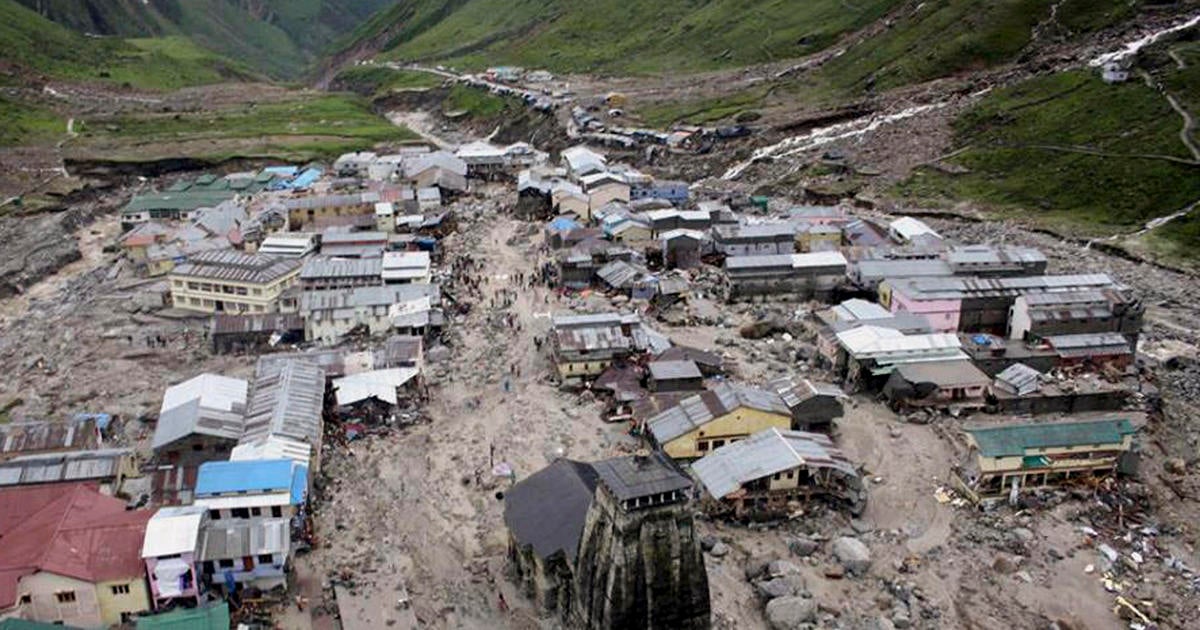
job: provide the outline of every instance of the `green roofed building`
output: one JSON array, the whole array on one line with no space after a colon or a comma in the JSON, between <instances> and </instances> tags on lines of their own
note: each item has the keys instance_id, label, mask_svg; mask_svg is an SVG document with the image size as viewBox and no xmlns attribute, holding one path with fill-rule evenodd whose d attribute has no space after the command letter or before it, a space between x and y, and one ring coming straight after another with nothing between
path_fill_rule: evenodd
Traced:
<instances>
[{"instance_id":1,"label":"green roofed building","mask_svg":"<svg viewBox=\"0 0 1200 630\"><path fill-rule=\"evenodd\" d=\"M276 175L266 170L255 173L246 173L224 176L206 174L190 180L182 178L160 192L135 195L122 210L122 224L130 225L158 219L187 220L195 209L215 206L238 195L253 195L266 189L274 182Z\"/></svg>"},{"instance_id":2,"label":"green roofed building","mask_svg":"<svg viewBox=\"0 0 1200 630\"><path fill-rule=\"evenodd\" d=\"M972 451L968 460L956 473L969 490L979 495L995 495L1008 493L1015 484L1021 489L1034 488L1060 484L1072 479L1111 475L1130 460L1136 428L1128 419L1104 419L1100 420L1062 423L1027 423L983 428L965 429Z\"/></svg>"},{"instance_id":3,"label":"green roofed building","mask_svg":"<svg viewBox=\"0 0 1200 630\"><path fill-rule=\"evenodd\" d=\"M228 630L230 626L230 616L228 604L223 602L201 607L176 609L165 613L137 618L136 630Z\"/></svg>"}]
</instances>

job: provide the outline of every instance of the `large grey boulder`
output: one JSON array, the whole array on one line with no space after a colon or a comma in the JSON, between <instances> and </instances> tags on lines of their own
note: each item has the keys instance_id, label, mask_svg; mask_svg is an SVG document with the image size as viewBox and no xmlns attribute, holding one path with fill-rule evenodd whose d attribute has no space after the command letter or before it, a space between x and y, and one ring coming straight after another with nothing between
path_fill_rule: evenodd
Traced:
<instances>
[{"instance_id":1,"label":"large grey boulder","mask_svg":"<svg viewBox=\"0 0 1200 630\"><path fill-rule=\"evenodd\" d=\"M773 630L793 630L800 627L804 623L813 621L816 617L816 605L813 600L794 596L775 598L767 604L765 614L769 627Z\"/></svg>"},{"instance_id":2,"label":"large grey boulder","mask_svg":"<svg viewBox=\"0 0 1200 630\"><path fill-rule=\"evenodd\" d=\"M832 553L847 571L855 575L863 575L870 569L871 557L868 547L858 539L850 537L841 537L833 540Z\"/></svg>"}]
</instances>

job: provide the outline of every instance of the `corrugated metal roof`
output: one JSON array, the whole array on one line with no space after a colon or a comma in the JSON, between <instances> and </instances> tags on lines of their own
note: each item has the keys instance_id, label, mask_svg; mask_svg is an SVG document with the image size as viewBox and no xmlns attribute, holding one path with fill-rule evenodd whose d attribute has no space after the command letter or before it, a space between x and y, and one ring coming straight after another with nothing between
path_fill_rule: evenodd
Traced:
<instances>
[{"instance_id":1,"label":"corrugated metal roof","mask_svg":"<svg viewBox=\"0 0 1200 630\"><path fill-rule=\"evenodd\" d=\"M892 313L877 303L855 298L853 298L831 308L833 312L839 321L852 322L861 320L880 319L891 317Z\"/></svg>"},{"instance_id":2,"label":"corrugated metal roof","mask_svg":"<svg viewBox=\"0 0 1200 630\"><path fill-rule=\"evenodd\" d=\"M284 258L255 254L245 254L232 250L217 250L198 253L184 263L175 267L170 274L177 277L269 284L295 273L300 269L301 261L293 258Z\"/></svg>"},{"instance_id":3,"label":"corrugated metal roof","mask_svg":"<svg viewBox=\"0 0 1200 630\"><path fill-rule=\"evenodd\" d=\"M831 468L846 475L858 477L856 469L846 456L836 448L828 437L821 434L772 428L755 434L746 439L722 446L691 465L691 470L712 497L721 498L737 490L745 483L799 467L814 468Z\"/></svg>"},{"instance_id":4,"label":"corrugated metal roof","mask_svg":"<svg viewBox=\"0 0 1200 630\"><path fill-rule=\"evenodd\" d=\"M281 436L272 435L252 441L243 441L233 448L230 454L230 461L265 460L286 459L305 464L309 463L312 455L312 446L304 442Z\"/></svg>"},{"instance_id":5,"label":"corrugated metal roof","mask_svg":"<svg viewBox=\"0 0 1200 630\"><path fill-rule=\"evenodd\" d=\"M20 456L0 463L0 486L95 480L111 478L117 475L121 461L133 458L133 450L128 448L77 451L61 453L46 453Z\"/></svg>"},{"instance_id":6,"label":"corrugated metal roof","mask_svg":"<svg viewBox=\"0 0 1200 630\"><path fill-rule=\"evenodd\" d=\"M679 404L647 420L647 426L659 444L665 444L741 407L745 407L769 413L790 417L790 410L778 394L744 385L727 382L722 382L714 385L710 390L682 399Z\"/></svg>"},{"instance_id":7,"label":"corrugated metal roof","mask_svg":"<svg viewBox=\"0 0 1200 630\"><path fill-rule=\"evenodd\" d=\"M304 441L316 446L320 446L323 429L323 415L326 378L323 370L314 364L298 360L293 360L275 364L259 363L247 406L245 431L243 441L257 440L273 434Z\"/></svg>"},{"instance_id":8,"label":"corrugated metal roof","mask_svg":"<svg viewBox=\"0 0 1200 630\"><path fill-rule=\"evenodd\" d=\"M1062 292L1093 288L1108 288L1117 286L1107 274L1077 274L1072 275L1034 276L1003 278L958 277L905 279L890 282L895 290L914 300L929 300L979 298L1050 292Z\"/></svg>"},{"instance_id":9,"label":"corrugated metal roof","mask_svg":"<svg viewBox=\"0 0 1200 630\"><path fill-rule=\"evenodd\" d=\"M290 548L290 532L289 519L234 519L231 520L210 521L205 530L203 550L201 561L211 561L225 559L239 560L245 557L255 557L268 554L287 553Z\"/></svg>"},{"instance_id":10,"label":"corrugated metal roof","mask_svg":"<svg viewBox=\"0 0 1200 630\"><path fill-rule=\"evenodd\" d=\"M0 453L7 455L42 451L96 448L100 442L99 431L94 419L85 419L78 421L8 423L0 424Z\"/></svg>"},{"instance_id":11,"label":"corrugated metal roof","mask_svg":"<svg viewBox=\"0 0 1200 630\"><path fill-rule=\"evenodd\" d=\"M1042 374L1035 369L1022 363L1014 363L996 375L995 380L1009 385L1019 394L1035 391L1039 388Z\"/></svg>"},{"instance_id":12,"label":"corrugated metal roof","mask_svg":"<svg viewBox=\"0 0 1200 630\"><path fill-rule=\"evenodd\" d=\"M409 367L399 367L372 371L348 376L333 380L333 385L338 406L353 404L370 398L374 398L393 405L397 404L397 390L419 374L420 369Z\"/></svg>"},{"instance_id":13,"label":"corrugated metal roof","mask_svg":"<svg viewBox=\"0 0 1200 630\"><path fill-rule=\"evenodd\" d=\"M1023 456L1028 449L1080 446L1109 446L1120 444L1125 436L1138 431L1128 419L1107 419L1103 420L1063 423L1023 424L996 427L964 429L972 438L982 455L989 457L1012 457Z\"/></svg>"},{"instance_id":14,"label":"corrugated metal roof","mask_svg":"<svg viewBox=\"0 0 1200 630\"><path fill-rule=\"evenodd\" d=\"M198 471L195 493L199 505L200 500L228 495L241 496L259 494L288 494L293 504L303 501L303 491L296 493L296 478L300 477L307 481L307 465L288 459L269 460L212 461L201 464Z\"/></svg>"}]
</instances>

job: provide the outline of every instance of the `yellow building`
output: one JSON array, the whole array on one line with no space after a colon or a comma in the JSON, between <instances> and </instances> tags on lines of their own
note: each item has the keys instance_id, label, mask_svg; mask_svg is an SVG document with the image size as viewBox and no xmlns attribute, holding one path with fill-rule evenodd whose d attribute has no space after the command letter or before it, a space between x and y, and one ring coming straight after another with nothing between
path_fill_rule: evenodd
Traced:
<instances>
[{"instance_id":1,"label":"yellow building","mask_svg":"<svg viewBox=\"0 0 1200 630\"><path fill-rule=\"evenodd\" d=\"M966 430L972 450L969 460L956 473L961 483L975 495L991 495L1009 493L1015 485L1019 489L1042 487L1065 482L1070 479L1111 474L1117 470L1124 455L1131 451L1136 428L1127 419L1108 419L1095 421L1009 425Z\"/></svg>"},{"instance_id":2,"label":"yellow building","mask_svg":"<svg viewBox=\"0 0 1200 630\"><path fill-rule=\"evenodd\" d=\"M628 357L634 351L634 343L628 332L639 320L637 316L617 313L583 315L561 315L553 317L551 339L554 364L559 378L565 381L585 380L597 377L615 361Z\"/></svg>"},{"instance_id":3,"label":"yellow building","mask_svg":"<svg viewBox=\"0 0 1200 630\"><path fill-rule=\"evenodd\" d=\"M675 406L649 419L646 423L647 432L661 449L674 459L693 459L701 457L711 451L764 430L775 428L789 431L792 421L790 410L780 396L772 392L722 381L711 389L685 399Z\"/></svg>"},{"instance_id":4,"label":"yellow building","mask_svg":"<svg viewBox=\"0 0 1200 630\"><path fill-rule=\"evenodd\" d=\"M796 234L796 248L798 252L804 253L818 251L830 251L837 250L842 244L842 230L837 226L817 224L806 229L799 229Z\"/></svg>"},{"instance_id":5,"label":"yellow building","mask_svg":"<svg viewBox=\"0 0 1200 630\"><path fill-rule=\"evenodd\" d=\"M123 501L102 494L84 484L0 490L0 512L9 517L0 536L5 541L0 550L0 617L14 617L86 628L110 627L128 621L136 614L150 610L151 606L140 552L146 525L152 513L147 510L127 511Z\"/></svg>"},{"instance_id":6,"label":"yellow building","mask_svg":"<svg viewBox=\"0 0 1200 630\"><path fill-rule=\"evenodd\" d=\"M201 312L255 313L274 312L278 310L277 300L284 291L296 283L302 264L298 258L282 258L257 254L245 254L231 250L202 253L175 267L170 274L172 302L175 308Z\"/></svg>"},{"instance_id":7,"label":"yellow building","mask_svg":"<svg viewBox=\"0 0 1200 630\"><path fill-rule=\"evenodd\" d=\"M296 230L316 223L321 219L345 216L374 215L375 204L379 201L378 193L354 193L352 194L324 195L302 197L284 200L284 205L287 211L289 229Z\"/></svg>"}]
</instances>

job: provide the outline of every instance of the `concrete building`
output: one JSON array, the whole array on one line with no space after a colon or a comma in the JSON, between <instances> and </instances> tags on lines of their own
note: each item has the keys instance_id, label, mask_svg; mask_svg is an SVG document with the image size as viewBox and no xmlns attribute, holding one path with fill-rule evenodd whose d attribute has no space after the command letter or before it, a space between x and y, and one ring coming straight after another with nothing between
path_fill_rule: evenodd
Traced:
<instances>
[{"instance_id":1,"label":"concrete building","mask_svg":"<svg viewBox=\"0 0 1200 630\"><path fill-rule=\"evenodd\" d=\"M319 244L319 239L317 233L292 232L294 233L277 233L266 237L257 250L257 254L282 258L302 258L316 252Z\"/></svg>"},{"instance_id":2,"label":"concrete building","mask_svg":"<svg viewBox=\"0 0 1200 630\"><path fill-rule=\"evenodd\" d=\"M340 231L327 230L322 234L320 252L322 256L345 259L361 259L380 258L388 245L388 233L377 231Z\"/></svg>"},{"instance_id":3,"label":"concrete building","mask_svg":"<svg viewBox=\"0 0 1200 630\"><path fill-rule=\"evenodd\" d=\"M729 285L729 299L734 300L765 296L805 299L827 299L839 283L845 279L847 261L840 252L816 252L804 254L784 254L729 257L725 261L725 270Z\"/></svg>"},{"instance_id":4,"label":"concrete building","mask_svg":"<svg viewBox=\"0 0 1200 630\"><path fill-rule=\"evenodd\" d=\"M202 506L161 507L147 523L141 555L145 563L154 608L159 609L173 603L188 602L196 606L200 603L203 592L199 564L202 548L202 533L208 523L208 510Z\"/></svg>"},{"instance_id":5,"label":"concrete building","mask_svg":"<svg viewBox=\"0 0 1200 630\"><path fill-rule=\"evenodd\" d=\"M689 186L686 182L674 180L666 180L650 179L649 181L634 183L630 189L630 200L649 199L663 199L675 205L682 205L687 203L690 195Z\"/></svg>"},{"instance_id":6,"label":"concrete building","mask_svg":"<svg viewBox=\"0 0 1200 630\"><path fill-rule=\"evenodd\" d=\"M646 420L646 431L656 446L673 459L695 459L723 446L768 428L790 429L792 420L791 412L779 395L772 392L729 382L720 382L707 391L684 398L676 405Z\"/></svg>"},{"instance_id":7,"label":"concrete building","mask_svg":"<svg viewBox=\"0 0 1200 630\"><path fill-rule=\"evenodd\" d=\"M764 224L740 225L720 225L713 228L713 239L718 252L730 257L760 256L790 254L795 252L795 226L788 223L768 223Z\"/></svg>"},{"instance_id":8,"label":"concrete building","mask_svg":"<svg viewBox=\"0 0 1200 630\"><path fill-rule=\"evenodd\" d=\"M205 313L257 313L276 312L278 308L277 300L284 291L295 283L301 268L301 260L226 251L214 251L199 254L174 269L170 275L172 305L176 308Z\"/></svg>"},{"instance_id":9,"label":"concrete building","mask_svg":"<svg viewBox=\"0 0 1200 630\"><path fill-rule=\"evenodd\" d=\"M431 258L429 252L419 251L385 252L382 263L381 276L385 284L427 284L432 282Z\"/></svg>"},{"instance_id":10,"label":"concrete building","mask_svg":"<svg viewBox=\"0 0 1200 630\"><path fill-rule=\"evenodd\" d=\"M1081 422L1020 424L966 429L971 451L966 461L954 471L958 485L974 498L1001 495L1024 490L1061 484L1071 479L1112 475L1127 464L1133 448L1133 438L1137 430L1128 419L1107 419Z\"/></svg>"},{"instance_id":11,"label":"concrete building","mask_svg":"<svg viewBox=\"0 0 1200 630\"><path fill-rule=\"evenodd\" d=\"M84 484L56 484L0 490L0 596L0 618L15 617L49 623L88 628L108 627L132 620L133 616L152 609L140 553L144 532L153 512L146 510L126 510L126 501L103 495Z\"/></svg>"},{"instance_id":12,"label":"concrete building","mask_svg":"<svg viewBox=\"0 0 1200 630\"><path fill-rule=\"evenodd\" d=\"M617 458L592 464L561 459L516 484L505 494L504 519L509 532L509 557L522 593L533 600L539 615L554 615L571 627L594 629L640 628L700 630L711 627L707 577L698 537L687 502L692 483L665 457L658 455Z\"/></svg>"},{"instance_id":13,"label":"concrete building","mask_svg":"<svg viewBox=\"0 0 1200 630\"><path fill-rule=\"evenodd\" d=\"M588 174L605 171L607 167L607 161L604 156L583 146L577 146L566 149L561 152L561 162L567 176L576 180Z\"/></svg>"},{"instance_id":14,"label":"concrete building","mask_svg":"<svg viewBox=\"0 0 1200 630\"><path fill-rule=\"evenodd\" d=\"M1113 289L1091 289L1087 290L1023 295L1016 297L1010 310L1008 337L1015 340L1031 340L1060 335L1116 332L1124 335L1134 344L1142 328L1145 308L1140 300L1132 300L1120 291Z\"/></svg>"},{"instance_id":15,"label":"concrete building","mask_svg":"<svg viewBox=\"0 0 1200 630\"><path fill-rule=\"evenodd\" d=\"M943 257L955 275L987 277L1022 276L1033 276L1045 274L1048 259L1038 249L1014 246L969 245L950 248L943 253Z\"/></svg>"},{"instance_id":16,"label":"concrete building","mask_svg":"<svg viewBox=\"0 0 1200 630\"><path fill-rule=\"evenodd\" d=\"M712 504L711 513L726 514L739 519L785 517L792 511L790 503L804 503L816 498L827 500L855 515L863 513L867 500L867 491L856 468L828 437L822 434L772 428L714 450L691 465L692 472L704 487Z\"/></svg>"},{"instance_id":17,"label":"concrete building","mask_svg":"<svg viewBox=\"0 0 1200 630\"><path fill-rule=\"evenodd\" d=\"M631 336L631 328L638 320L637 316L624 316L617 313L588 315L559 315L552 318L551 347L557 378L566 381L575 381L593 379L616 361L629 357L635 351L634 342Z\"/></svg>"},{"instance_id":18,"label":"concrete building","mask_svg":"<svg viewBox=\"0 0 1200 630\"><path fill-rule=\"evenodd\" d=\"M296 313L268 313L255 315L240 315L218 314L213 316L209 334L209 338L214 354L229 354L266 351L282 344L292 344L302 341L304 337L304 320Z\"/></svg>"},{"instance_id":19,"label":"concrete building","mask_svg":"<svg viewBox=\"0 0 1200 630\"><path fill-rule=\"evenodd\" d=\"M393 329L393 307L422 299L429 300L431 308L440 303L440 292L437 285L427 284L396 284L381 286L369 286L319 291L308 291L301 295L300 312L305 321L305 338L309 340L320 340L326 343L333 343L361 326L371 335L381 334Z\"/></svg>"},{"instance_id":20,"label":"concrete building","mask_svg":"<svg viewBox=\"0 0 1200 630\"><path fill-rule=\"evenodd\" d=\"M967 277L898 279L889 279L879 285L880 303L893 312L902 310L925 316L936 330L944 332L990 332L1007 335L1010 311L1017 297L1036 294L1061 293L1119 288L1107 274L1083 274L1044 276L987 278Z\"/></svg>"},{"instance_id":21,"label":"concrete building","mask_svg":"<svg viewBox=\"0 0 1200 630\"><path fill-rule=\"evenodd\" d=\"M382 257L356 259L338 258L323 256L315 256L305 260L299 275L299 286L305 291L315 291L374 286L380 286L384 283L382 277L383 263Z\"/></svg>"},{"instance_id":22,"label":"concrete building","mask_svg":"<svg viewBox=\"0 0 1200 630\"><path fill-rule=\"evenodd\" d=\"M584 191L589 196L589 211L593 212L611 202L621 202L628 203L630 199L630 187L627 181L621 175L608 172L600 172L582 176L579 181Z\"/></svg>"},{"instance_id":23,"label":"concrete building","mask_svg":"<svg viewBox=\"0 0 1200 630\"><path fill-rule=\"evenodd\" d=\"M289 228L295 230L307 226L319 226L323 221L352 216L367 216L374 217L374 205L380 201L378 193L369 192L344 194L307 196L285 199L283 205L287 213Z\"/></svg>"},{"instance_id":24,"label":"concrete building","mask_svg":"<svg viewBox=\"0 0 1200 630\"><path fill-rule=\"evenodd\" d=\"M244 414L247 403L249 384L244 380L206 373L170 387L165 391L152 443L156 457L160 462L186 466L194 466L206 461L227 459L230 451L240 438L244 429Z\"/></svg>"},{"instance_id":25,"label":"concrete building","mask_svg":"<svg viewBox=\"0 0 1200 630\"><path fill-rule=\"evenodd\" d=\"M205 580L211 587L229 591L230 582L239 587L249 585L266 590L284 583L291 552L292 529L300 525L307 498L308 470L306 466L287 459L273 460L212 462L202 465L197 479L195 505L208 510L209 519L202 533L201 570Z\"/></svg>"},{"instance_id":26,"label":"concrete building","mask_svg":"<svg viewBox=\"0 0 1200 630\"><path fill-rule=\"evenodd\" d=\"M935 361L903 364L896 366L882 390L895 409L921 408L946 409L956 410L982 408L991 378L976 367L970 360L960 359L947 361Z\"/></svg>"}]
</instances>

